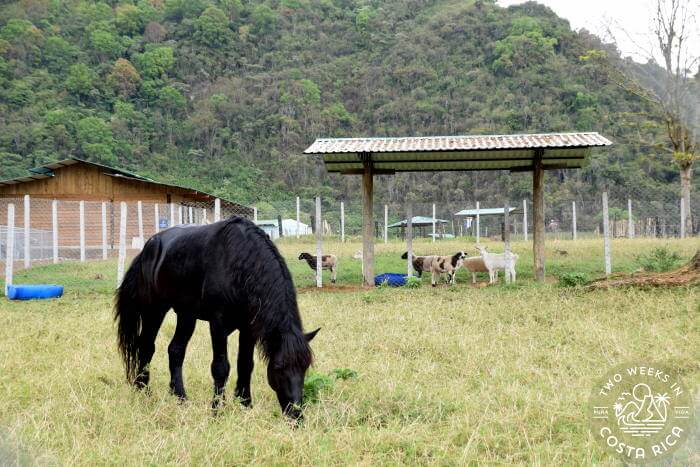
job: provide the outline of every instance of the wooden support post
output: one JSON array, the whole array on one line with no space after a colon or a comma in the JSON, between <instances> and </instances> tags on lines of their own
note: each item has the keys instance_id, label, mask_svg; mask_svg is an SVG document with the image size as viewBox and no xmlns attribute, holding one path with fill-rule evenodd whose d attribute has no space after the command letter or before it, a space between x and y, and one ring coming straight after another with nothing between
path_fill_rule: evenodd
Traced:
<instances>
[{"instance_id":1,"label":"wooden support post","mask_svg":"<svg viewBox=\"0 0 700 467\"><path fill-rule=\"evenodd\" d=\"M572 234L573 240L577 240L577 218L576 207L576 203L574 200L572 203Z\"/></svg>"},{"instance_id":2,"label":"wooden support post","mask_svg":"<svg viewBox=\"0 0 700 467\"><path fill-rule=\"evenodd\" d=\"M384 244L388 243L388 206L386 203L384 206Z\"/></svg>"},{"instance_id":3,"label":"wooden support post","mask_svg":"<svg viewBox=\"0 0 700 467\"><path fill-rule=\"evenodd\" d=\"M221 220L221 200L217 197L214 201L214 222L217 222Z\"/></svg>"},{"instance_id":4,"label":"wooden support post","mask_svg":"<svg viewBox=\"0 0 700 467\"><path fill-rule=\"evenodd\" d=\"M52 208L52 243L53 263L56 264L58 263L58 200L53 199L51 204Z\"/></svg>"},{"instance_id":5,"label":"wooden support post","mask_svg":"<svg viewBox=\"0 0 700 467\"><path fill-rule=\"evenodd\" d=\"M634 229L634 225L632 213L632 200L628 198L628 238L632 239L635 235Z\"/></svg>"},{"instance_id":6,"label":"wooden support post","mask_svg":"<svg viewBox=\"0 0 700 467\"><path fill-rule=\"evenodd\" d=\"M527 241L528 239L528 234L527 213L527 200L523 199L523 230L524 240Z\"/></svg>"},{"instance_id":7,"label":"wooden support post","mask_svg":"<svg viewBox=\"0 0 700 467\"><path fill-rule=\"evenodd\" d=\"M174 203L170 203L170 227L176 225L175 211L175 207Z\"/></svg>"},{"instance_id":8,"label":"wooden support post","mask_svg":"<svg viewBox=\"0 0 700 467\"><path fill-rule=\"evenodd\" d=\"M137 210L138 228L138 232L140 241L143 246L144 240L143 212L143 210L142 201L138 201L137 204Z\"/></svg>"},{"instance_id":9,"label":"wooden support post","mask_svg":"<svg viewBox=\"0 0 700 467\"><path fill-rule=\"evenodd\" d=\"M300 238L300 199L297 195L296 200L296 238Z\"/></svg>"},{"instance_id":10,"label":"wooden support post","mask_svg":"<svg viewBox=\"0 0 700 467\"><path fill-rule=\"evenodd\" d=\"M345 241L345 216L344 203L342 200L340 203L340 226L341 242L344 243Z\"/></svg>"},{"instance_id":11,"label":"wooden support post","mask_svg":"<svg viewBox=\"0 0 700 467\"><path fill-rule=\"evenodd\" d=\"M120 286L123 278L125 269L126 253L127 216L127 203L122 201L120 204L120 215L119 238L119 250L117 276L117 287Z\"/></svg>"},{"instance_id":12,"label":"wooden support post","mask_svg":"<svg viewBox=\"0 0 700 467\"><path fill-rule=\"evenodd\" d=\"M14 247L15 241L15 205L11 203L8 204L7 217L7 234L6 247L5 270L5 295L8 296L8 286L13 284Z\"/></svg>"},{"instance_id":13,"label":"wooden support post","mask_svg":"<svg viewBox=\"0 0 700 467\"><path fill-rule=\"evenodd\" d=\"M364 166L362 184L362 205L363 211L362 215L363 237L363 285L365 287L374 287L374 249L373 226L373 169L369 154L364 154Z\"/></svg>"},{"instance_id":14,"label":"wooden support post","mask_svg":"<svg viewBox=\"0 0 700 467\"><path fill-rule=\"evenodd\" d=\"M159 218L159 205L156 203L154 206L154 231L156 234L159 233L160 229Z\"/></svg>"},{"instance_id":15,"label":"wooden support post","mask_svg":"<svg viewBox=\"0 0 700 467\"><path fill-rule=\"evenodd\" d=\"M413 203L409 202L406 208L407 221L406 228L406 233L407 253L408 251L407 260L407 274L411 275L414 273L412 260L413 254L412 244L413 236L413 228L412 219L413 215L412 204Z\"/></svg>"},{"instance_id":16,"label":"wooden support post","mask_svg":"<svg viewBox=\"0 0 700 467\"><path fill-rule=\"evenodd\" d=\"M476 205L476 228L475 226L476 234L476 243L479 244L480 240L480 216L479 207L479 203L477 200Z\"/></svg>"},{"instance_id":17,"label":"wooden support post","mask_svg":"<svg viewBox=\"0 0 700 467\"><path fill-rule=\"evenodd\" d=\"M102 256L103 260L106 260L108 256L108 251L107 245L108 247L107 230L107 203L102 201L101 206L101 216L102 238Z\"/></svg>"},{"instance_id":18,"label":"wooden support post","mask_svg":"<svg viewBox=\"0 0 700 467\"><path fill-rule=\"evenodd\" d=\"M316 244L316 285L318 288L322 288L322 235L321 198L317 196L315 199L315 222Z\"/></svg>"},{"instance_id":19,"label":"wooden support post","mask_svg":"<svg viewBox=\"0 0 700 467\"><path fill-rule=\"evenodd\" d=\"M605 272L606 276L611 274L611 256L610 233L609 221L608 200L608 196L607 191L602 193L603 213L603 222L604 244L604 250Z\"/></svg>"},{"instance_id":20,"label":"wooden support post","mask_svg":"<svg viewBox=\"0 0 700 467\"><path fill-rule=\"evenodd\" d=\"M30 211L30 196L25 194L24 199L24 268L26 269L30 267L31 259L31 246Z\"/></svg>"},{"instance_id":21,"label":"wooden support post","mask_svg":"<svg viewBox=\"0 0 700 467\"><path fill-rule=\"evenodd\" d=\"M80 261L85 263L86 257L85 230L85 203L81 200L79 203L79 216L80 248Z\"/></svg>"},{"instance_id":22,"label":"wooden support post","mask_svg":"<svg viewBox=\"0 0 700 467\"><path fill-rule=\"evenodd\" d=\"M507 199L504 205L504 257L505 261L504 276L504 280L506 284L511 282L510 270L509 268L511 259L510 228L510 207L509 202Z\"/></svg>"},{"instance_id":23,"label":"wooden support post","mask_svg":"<svg viewBox=\"0 0 700 467\"><path fill-rule=\"evenodd\" d=\"M680 202L680 216L681 220L680 227L680 238L685 238L686 234L686 215L685 198L681 197ZM25 218L26 220L26 215Z\"/></svg>"},{"instance_id":24,"label":"wooden support post","mask_svg":"<svg viewBox=\"0 0 700 467\"><path fill-rule=\"evenodd\" d=\"M533 176L533 222L534 226L533 237L533 249L535 276L537 281L543 282L545 275L545 252L544 248L545 244L544 193L544 170L542 161L543 153L543 149L537 149L535 152Z\"/></svg>"}]
</instances>

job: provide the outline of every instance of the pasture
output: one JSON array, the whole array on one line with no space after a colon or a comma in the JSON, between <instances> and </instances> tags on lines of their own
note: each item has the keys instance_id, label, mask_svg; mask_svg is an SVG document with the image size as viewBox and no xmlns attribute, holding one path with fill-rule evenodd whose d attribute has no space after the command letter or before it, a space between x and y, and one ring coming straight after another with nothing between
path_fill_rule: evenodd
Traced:
<instances>
[{"instance_id":1,"label":"pasture","mask_svg":"<svg viewBox=\"0 0 700 467\"><path fill-rule=\"evenodd\" d=\"M359 373L355 379L339 380L306 410L304 427L291 430L283 418L258 358L253 377L253 409L245 409L231 399L219 417L211 417L210 340L206 323L200 323L189 345L184 370L189 400L181 405L168 392L167 345L175 329L174 315L170 313L159 335L152 365L151 394L137 393L126 385L116 347L111 302L117 267L113 261L42 266L16 273L16 283L64 283L68 293L60 300L18 303L0 300L0 464L9 460L45 464L359 464L457 464L476 463L563 464L618 463L602 451L590 433L586 410L587 400L595 380L617 362L639 359L663 361L682 374L686 384L697 393L700 382L700 290L696 288L646 290L628 289L586 292L556 286L556 275L566 272L584 272L593 277L603 272L602 239L547 243L547 284L533 283L530 244L514 242L512 250L520 255L517 284L485 286L472 287L468 273L459 271L457 286L432 288L425 273L421 289L359 289L360 262L351 258L361 243L328 241L323 251L339 255L338 284L330 285L328 273L324 273L325 290L317 291L309 265L296 259L301 251L316 251L310 240L284 239L278 243L299 288L299 305L306 329L323 328L312 344L316 361L311 371L326 374L337 368L351 368ZM665 245L688 259L698 246L697 239L677 240L613 240L613 271L635 271L635 255ZM376 272L404 272L403 243L376 244ZM451 253L462 248L474 255L473 242L417 240L414 247L417 254ZM676 454L676 463L698 464L697 433L694 451L690 443ZM237 342L235 333L230 339L229 351L235 362ZM235 381L235 363L228 386L230 395ZM502 245L491 244L492 251L502 251Z\"/></svg>"}]
</instances>

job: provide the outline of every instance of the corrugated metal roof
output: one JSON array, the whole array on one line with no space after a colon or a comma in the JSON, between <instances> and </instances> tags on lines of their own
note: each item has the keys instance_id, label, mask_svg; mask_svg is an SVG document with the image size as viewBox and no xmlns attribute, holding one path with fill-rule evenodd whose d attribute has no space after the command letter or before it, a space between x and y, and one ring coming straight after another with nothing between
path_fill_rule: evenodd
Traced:
<instances>
[{"instance_id":1,"label":"corrugated metal roof","mask_svg":"<svg viewBox=\"0 0 700 467\"><path fill-rule=\"evenodd\" d=\"M412 225L416 226L423 225L432 225L432 217L422 216L413 216L412 219ZM387 226L388 228L392 228L404 226L407 226L407 219L403 220ZM447 220L439 219L435 219L436 224L447 224L448 222Z\"/></svg>"},{"instance_id":2,"label":"corrugated metal roof","mask_svg":"<svg viewBox=\"0 0 700 467\"><path fill-rule=\"evenodd\" d=\"M510 149L560 148L603 146L612 145L610 141L596 132L579 133L520 134L506 135L477 135L455 136L407 137L369 138L340 138L318 139L303 153L308 154L360 153L414 152L491 150Z\"/></svg>"},{"instance_id":3,"label":"corrugated metal roof","mask_svg":"<svg viewBox=\"0 0 700 467\"><path fill-rule=\"evenodd\" d=\"M462 216L475 217L478 211L479 216L500 215L504 215L505 209L503 208L481 208L477 211L476 209L465 209L454 214L457 216ZM523 211L518 208L514 207L510 207L509 213L519 213Z\"/></svg>"}]
</instances>

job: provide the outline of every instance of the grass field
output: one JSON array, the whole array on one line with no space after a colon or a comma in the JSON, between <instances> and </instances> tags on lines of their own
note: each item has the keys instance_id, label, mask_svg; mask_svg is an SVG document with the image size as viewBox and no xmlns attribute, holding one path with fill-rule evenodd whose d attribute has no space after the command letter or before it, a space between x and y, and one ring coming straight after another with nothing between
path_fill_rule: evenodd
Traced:
<instances>
[{"instance_id":1,"label":"grass field","mask_svg":"<svg viewBox=\"0 0 700 467\"><path fill-rule=\"evenodd\" d=\"M338 381L307 408L305 425L293 430L282 419L274 394L267 384L263 365L257 365L253 376L253 409L244 409L231 401L219 417L211 417L210 345L207 326L201 322L189 346L184 373L190 401L180 405L168 394L167 345L174 331L175 318L170 314L161 330L152 367L152 394L136 393L125 384L116 349L111 306L116 267L114 261L46 266L16 273L16 283L56 282L67 285L66 295L60 300L17 303L0 299L0 465L14 460L27 464L297 464L547 464L616 464L595 442L586 417L587 398L596 379L617 362L641 359L667 362L697 394L700 383L700 290L694 288L667 290L618 290L587 292L557 287L555 277L565 272L585 272L592 277L603 272L601 240L549 242L546 284L532 282L530 247L524 243L513 244L520 256L518 284L471 287L467 273L460 272L457 286L432 289L426 276L422 288L359 290L360 263L350 258L361 244L329 242L325 250L340 257L339 283L320 291L312 289L313 277L306 264L295 260L301 250L314 250L313 244L286 239L279 244L300 289L299 302L306 329L323 328L313 343L316 361L312 371L326 374L337 368L352 368L359 376ZM613 270L635 271L635 255L662 244L688 258L699 245L697 240L614 240ZM404 272L403 244L377 244L377 272ZM431 243L417 241L415 252L448 254L461 248L474 255L473 245L450 241ZM700 464L697 429L694 441L676 454L676 464ZM231 359L235 361L238 340L230 338ZM235 366L228 387L235 382Z\"/></svg>"}]
</instances>

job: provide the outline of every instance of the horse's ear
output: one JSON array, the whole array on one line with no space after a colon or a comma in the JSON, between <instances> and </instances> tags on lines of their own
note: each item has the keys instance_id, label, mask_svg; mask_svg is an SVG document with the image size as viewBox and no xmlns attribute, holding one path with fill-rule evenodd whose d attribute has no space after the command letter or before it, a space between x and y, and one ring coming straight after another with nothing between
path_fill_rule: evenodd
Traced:
<instances>
[{"instance_id":1,"label":"horse's ear","mask_svg":"<svg viewBox=\"0 0 700 467\"><path fill-rule=\"evenodd\" d=\"M309 342L313 340L313 339L320 330L321 329L320 327L315 330L311 332L305 334L305 337L308 343Z\"/></svg>"}]
</instances>

